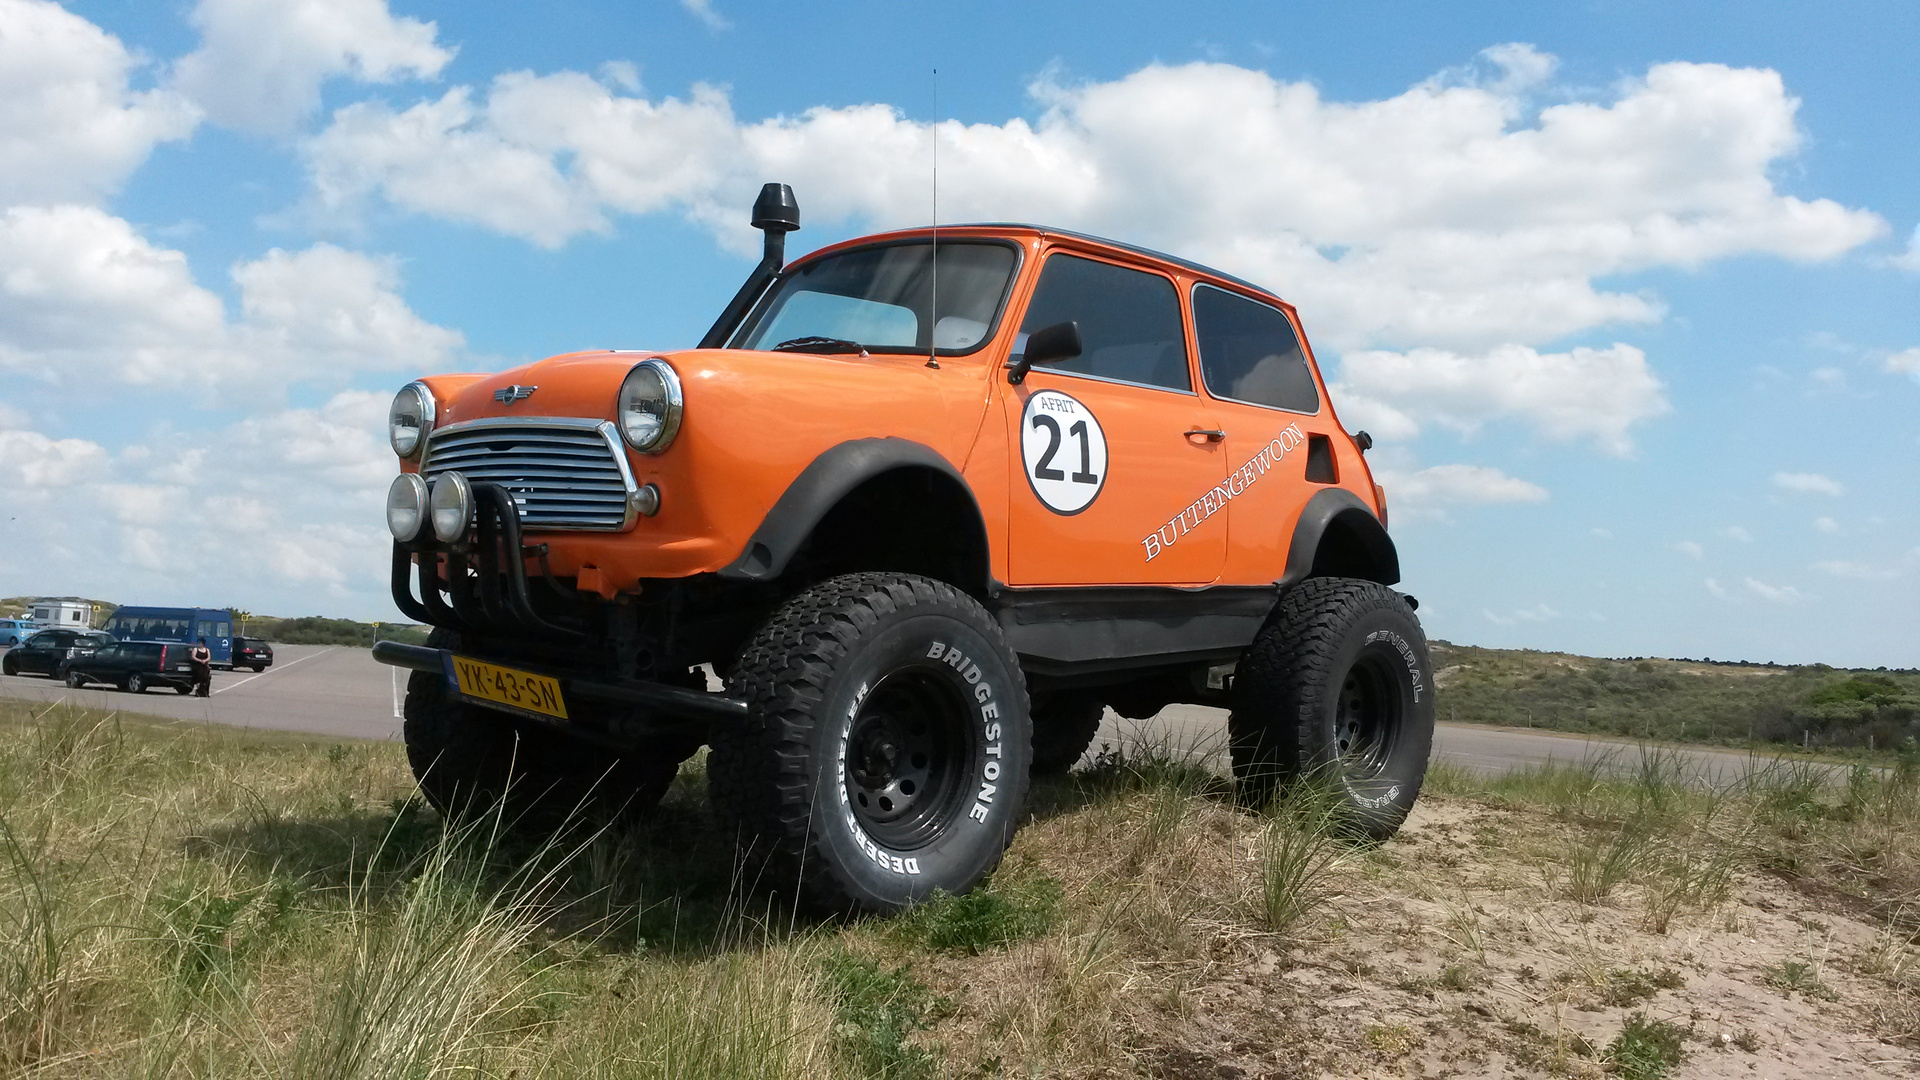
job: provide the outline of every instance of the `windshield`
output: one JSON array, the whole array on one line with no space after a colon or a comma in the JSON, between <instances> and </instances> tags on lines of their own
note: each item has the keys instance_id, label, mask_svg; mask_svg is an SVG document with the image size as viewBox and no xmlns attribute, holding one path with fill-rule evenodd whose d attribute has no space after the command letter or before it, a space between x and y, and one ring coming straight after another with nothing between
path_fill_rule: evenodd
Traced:
<instances>
[{"instance_id":1,"label":"windshield","mask_svg":"<svg viewBox=\"0 0 1920 1080\"><path fill-rule=\"evenodd\" d=\"M825 352L927 353L931 346L941 355L961 355L975 351L991 336L1007 294L1017 259L1017 248L998 242L941 242L938 251L937 312L934 305L933 245L925 241L859 248L814 261L783 275L731 344L735 348Z\"/></svg>"}]
</instances>

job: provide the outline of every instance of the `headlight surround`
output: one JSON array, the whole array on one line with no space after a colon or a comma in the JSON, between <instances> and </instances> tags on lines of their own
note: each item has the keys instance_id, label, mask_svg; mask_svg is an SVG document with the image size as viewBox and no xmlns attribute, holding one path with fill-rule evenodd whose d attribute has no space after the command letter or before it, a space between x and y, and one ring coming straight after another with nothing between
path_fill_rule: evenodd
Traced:
<instances>
[{"instance_id":1,"label":"headlight surround","mask_svg":"<svg viewBox=\"0 0 1920 1080\"><path fill-rule=\"evenodd\" d=\"M410 460L418 459L425 447L428 433L432 430L435 414L434 399L426 384L416 381L402 388L396 395L389 412L389 427L390 445L398 457Z\"/></svg>"},{"instance_id":2,"label":"headlight surround","mask_svg":"<svg viewBox=\"0 0 1920 1080\"><path fill-rule=\"evenodd\" d=\"M433 534L440 542L451 544L464 536L472 519L474 503L470 483L461 473L454 471L440 475L432 482L428 500L429 513Z\"/></svg>"},{"instance_id":3,"label":"headlight surround","mask_svg":"<svg viewBox=\"0 0 1920 1080\"><path fill-rule=\"evenodd\" d=\"M628 444L641 453L656 454L663 452L674 440L681 422L683 407L681 384L672 367L664 360L656 357L642 361L631 370L621 384L616 405L617 424Z\"/></svg>"},{"instance_id":4,"label":"headlight surround","mask_svg":"<svg viewBox=\"0 0 1920 1080\"><path fill-rule=\"evenodd\" d=\"M419 536L427 519L428 501L428 489L426 483L417 473L403 473L395 478L387 497L386 510L388 526L395 539L403 543L411 542Z\"/></svg>"}]
</instances>

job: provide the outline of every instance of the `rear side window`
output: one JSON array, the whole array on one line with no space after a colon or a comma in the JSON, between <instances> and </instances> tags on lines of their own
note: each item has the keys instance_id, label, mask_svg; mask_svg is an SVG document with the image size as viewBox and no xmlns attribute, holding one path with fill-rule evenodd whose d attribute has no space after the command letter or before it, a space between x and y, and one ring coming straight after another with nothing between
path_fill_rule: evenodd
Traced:
<instances>
[{"instance_id":1,"label":"rear side window","mask_svg":"<svg viewBox=\"0 0 1920 1080\"><path fill-rule=\"evenodd\" d=\"M156 660L161 656L162 644L143 643L122 647L131 651L136 658L143 660Z\"/></svg>"},{"instance_id":2,"label":"rear side window","mask_svg":"<svg viewBox=\"0 0 1920 1080\"><path fill-rule=\"evenodd\" d=\"M1047 364L1044 368L1183 391L1192 389L1177 293L1171 281L1161 276L1071 255L1055 254L1047 260L1023 320L1014 353L1024 353L1026 338L1034 332L1068 320L1078 322L1084 350L1079 357Z\"/></svg>"},{"instance_id":3,"label":"rear side window","mask_svg":"<svg viewBox=\"0 0 1920 1080\"><path fill-rule=\"evenodd\" d=\"M1199 284L1192 294L1202 371L1207 388L1213 396L1304 413L1319 412L1318 392L1292 325L1279 310L1218 288Z\"/></svg>"}]
</instances>

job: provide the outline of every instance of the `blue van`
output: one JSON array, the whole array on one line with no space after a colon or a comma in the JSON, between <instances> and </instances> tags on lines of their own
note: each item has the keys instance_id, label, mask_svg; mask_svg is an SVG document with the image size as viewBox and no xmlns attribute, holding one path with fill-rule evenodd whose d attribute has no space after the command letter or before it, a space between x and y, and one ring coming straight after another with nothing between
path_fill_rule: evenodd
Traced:
<instances>
[{"instance_id":1,"label":"blue van","mask_svg":"<svg viewBox=\"0 0 1920 1080\"><path fill-rule=\"evenodd\" d=\"M232 667L233 618L230 610L128 606L118 608L100 629L121 641L142 641L192 644L204 636L211 653L211 663L215 666Z\"/></svg>"}]
</instances>

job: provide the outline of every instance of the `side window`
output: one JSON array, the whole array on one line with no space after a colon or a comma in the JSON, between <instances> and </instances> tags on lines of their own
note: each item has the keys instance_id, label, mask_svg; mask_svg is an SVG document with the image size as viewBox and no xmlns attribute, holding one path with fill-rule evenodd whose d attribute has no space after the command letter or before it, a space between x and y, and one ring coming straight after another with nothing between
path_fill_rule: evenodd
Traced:
<instances>
[{"instance_id":1,"label":"side window","mask_svg":"<svg viewBox=\"0 0 1920 1080\"><path fill-rule=\"evenodd\" d=\"M1177 292L1169 280L1158 275L1058 253L1047 260L1025 315L1014 353L1023 352L1028 334L1070 319L1078 322L1084 350L1079 357L1046 365L1046 370L1057 370L1184 391L1192 390Z\"/></svg>"},{"instance_id":2,"label":"side window","mask_svg":"<svg viewBox=\"0 0 1920 1080\"><path fill-rule=\"evenodd\" d=\"M1293 327L1279 310L1218 288L1199 284L1193 291L1193 304L1203 377L1208 389L1214 396L1304 413L1316 413L1319 409L1318 393Z\"/></svg>"},{"instance_id":3,"label":"side window","mask_svg":"<svg viewBox=\"0 0 1920 1080\"><path fill-rule=\"evenodd\" d=\"M232 636L231 624L227 622L221 622L214 625L214 636L220 638L227 638Z\"/></svg>"}]
</instances>

